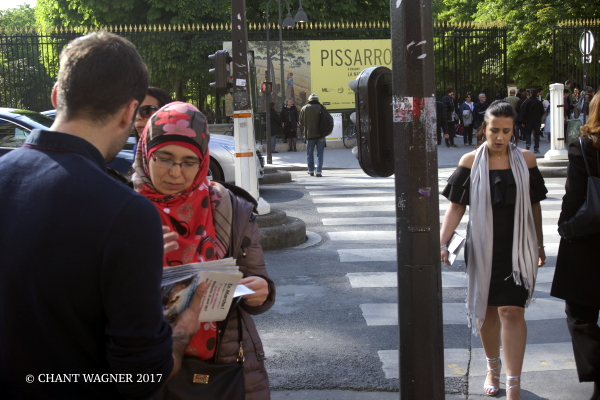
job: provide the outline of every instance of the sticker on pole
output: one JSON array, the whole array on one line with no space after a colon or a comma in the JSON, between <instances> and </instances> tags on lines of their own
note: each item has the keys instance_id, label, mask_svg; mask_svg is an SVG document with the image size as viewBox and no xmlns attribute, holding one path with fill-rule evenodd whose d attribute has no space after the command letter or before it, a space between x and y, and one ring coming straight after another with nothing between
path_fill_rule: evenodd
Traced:
<instances>
[{"instance_id":1,"label":"sticker on pole","mask_svg":"<svg viewBox=\"0 0 600 400\"><path fill-rule=\"evenodd\" d=\"M236 86L238 86L245 87L246 85L246 79L236 79Z\"/></svg>"}]
</instances>

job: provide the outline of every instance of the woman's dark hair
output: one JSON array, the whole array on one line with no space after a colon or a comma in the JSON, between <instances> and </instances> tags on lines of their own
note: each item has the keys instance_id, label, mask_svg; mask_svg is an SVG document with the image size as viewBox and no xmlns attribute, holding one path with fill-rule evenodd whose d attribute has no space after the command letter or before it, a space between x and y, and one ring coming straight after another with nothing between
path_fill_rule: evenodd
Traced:
<instances>
[{"instance_id":1,"label":"woman's dark hair","mask_svg":"<svg viewBox=\"0 0 600 400\"><path fill-rule=\"evenodd\" d=\"M580 128L580 136L588 138L592 140L593 144L596 149L600 149L600 91L594 95L594 96L589 104L589 117L585 125Z\"/></svg>"},{"instance_id":2,"label":"woman's dark hair","mask_svg":"<svg viewBox=\"0 0 600 400\"><path fill-rule=\"evenodd\" d=\"M472 99L472 94L471 92L467 92L465 95L465 100L466 98L467 97L471 97L471 101Z\"/></svg>"},{"instance_id":3,"label":"woman's dark hair","mask_svg":"<svg viewBox=\"0 0 600 400\"><path fill-rule=\"evenodd\" d=\"M504 100L496 100L490 104L486 111L484 115L484 121L477 131L477 139L478 145L482 144L484 140L484 133L487 125L491 117L498 117L511 118L514 123L515 117L513 107L509 103ZM514 127L513 129L513 136L516 143L517 139L514 135Z\"/></svg>"},{"instance_id":4,"label":"woman's dark hair","mask_svg":"<svg viewBox=\"0 0 600 400\"><path fill-rule=\"evenodd\" d=\"M157 87L149 87L147 91L147 95L149 95L153 97L158 100L160 106L159 108L163 107L163 106L172 102L173 102L173 100L169 93L164 90Z\"/></svg>"}]
</instances>

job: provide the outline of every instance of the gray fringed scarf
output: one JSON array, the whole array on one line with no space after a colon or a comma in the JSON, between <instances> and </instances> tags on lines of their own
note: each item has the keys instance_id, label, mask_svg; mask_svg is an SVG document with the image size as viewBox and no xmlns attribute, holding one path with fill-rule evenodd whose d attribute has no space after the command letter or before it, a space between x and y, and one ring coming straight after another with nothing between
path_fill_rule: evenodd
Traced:
<instances>
[{"instance_id":1,"label":"gray fringed scarf","mask_svg":"<svg viewBox=\"0 0 600 400\"><path fill-rule=\"evenodd\" d=\"M467 268L469 279L467 301L468 316L469 324L474 334L478 334L484 321L487 307L492 265L493 241L493 219L489 175L489 158L487 145L485 143L477 150L471 172L470 205L467 238L468 260ZM537 272L538 250L537 239L529 195L530 189L529 171L525 160L520 150L511 143L508 151L511 168L517 185L515 206L512 257L513 278L518 285L523 285L529 291L526 308L531 300L534 289Z\"/></svg>"}]
</instances>

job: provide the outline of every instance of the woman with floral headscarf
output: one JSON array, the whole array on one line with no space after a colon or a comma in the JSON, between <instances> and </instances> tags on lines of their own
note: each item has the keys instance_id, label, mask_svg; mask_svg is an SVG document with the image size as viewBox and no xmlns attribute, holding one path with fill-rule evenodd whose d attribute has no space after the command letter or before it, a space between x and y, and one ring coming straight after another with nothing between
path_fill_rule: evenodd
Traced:
<instances>
[{"instance_id":1,"label":"woman with floral headscarf","mask_svg":"<svg viewBox=\"0 0 600 400\"><path fill-rule=\"evenodd\" d=\"M135 172L132 178L136 190L151 200L158 209L163 225L178 234L175 249L165 253L163 263L164 267L218 259L231 256L235 258L244 277L241 282L253 290L254 294L244 296L241 303L225 322L203 323L185 351L186 355L221 364L235 362L238 354L238 312L241 318L243 328L244 372L247 399L266 399L270 397L268 377L264 365L264 350L251 316L265 312L274 304L275 286L266 271L262 249L259 242L259 232L254 213L256 202L249 194L239 187L209 181L207 177L210 160L208 145L209 139L208 127L205 116L190 104L175 101L163 107L150 118L141 136L134 163Z\"/></svg>"}]
</instances>

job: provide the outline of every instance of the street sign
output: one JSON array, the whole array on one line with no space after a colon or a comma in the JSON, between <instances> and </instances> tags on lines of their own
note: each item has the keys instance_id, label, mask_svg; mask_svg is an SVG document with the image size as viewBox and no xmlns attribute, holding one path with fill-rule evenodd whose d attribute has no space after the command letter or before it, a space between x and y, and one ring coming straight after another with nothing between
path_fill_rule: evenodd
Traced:
<instances>
[{"instance_id":1,"label":"street sign","mask_svg":"<svg viewBox=\"0 0 600 400\"><path fill-rule=\"evenodd\" d=\"M588 64L592 63L592 55L586 55L582 56L582 64Z\"/></svg>"},{"instance_id":2,"label":"street sign","mask_svg":"<svg viewBox=\"0 0 600 400\"><path fill-rule=\"evenodd\" d=\"M591 31L587 30L585 30L581 35L579 45L580 51L584 56L587 55L591 54L592 51L595 43L594 38L594 37Z\"/></svg>"}]
</instances>

